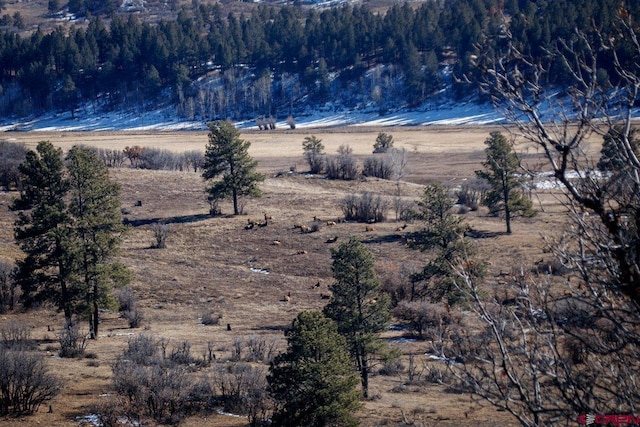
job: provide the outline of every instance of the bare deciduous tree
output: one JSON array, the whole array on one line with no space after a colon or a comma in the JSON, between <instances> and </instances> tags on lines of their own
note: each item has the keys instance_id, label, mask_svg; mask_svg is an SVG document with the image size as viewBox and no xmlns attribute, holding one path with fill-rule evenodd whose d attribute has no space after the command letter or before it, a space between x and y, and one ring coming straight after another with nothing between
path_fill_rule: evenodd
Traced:
<instances>
[{"instance_id":1,"label":"bare deciduous tree","mask_svg":"<svg viewBox=\"0 0 640 427\"><path fill-rule=\"evenodd\" d=\"M622 48L640 53L640 42L628 18L621 15L616 30L610 34L596 33L590 37L577 29L571 40L560 40L547 50L549 63L562 64L572 80L566 89L567 98L556 98L547 91L548 65L532 61L509 42L505 52L491 56L480 66L488 77L484 86L515 127L515 136L538 148L546 167L564 189L569 225L566 232L549 240L549 250L573 274L563 280L532 278L523 273L514 275L509 286L510 298L484 299L477 283L462 267L458 268L461 290L469 295L480 326L469 339L470 346L451 349L451 356L464 353L464 364L450 366L463 389L514 415L522 426L538 426L566 422L583 413L620 414L637 412L640 392L634 371L640 349L640 200L640 164L633 142L632 108L640 94L640 64L620 61L616 50ZM589 141L612 133L621 166L615 173L600 173L589 149ZM603 80L599 61L606 56L614 63L615 75Z\"/></svg>"}]
</instances>

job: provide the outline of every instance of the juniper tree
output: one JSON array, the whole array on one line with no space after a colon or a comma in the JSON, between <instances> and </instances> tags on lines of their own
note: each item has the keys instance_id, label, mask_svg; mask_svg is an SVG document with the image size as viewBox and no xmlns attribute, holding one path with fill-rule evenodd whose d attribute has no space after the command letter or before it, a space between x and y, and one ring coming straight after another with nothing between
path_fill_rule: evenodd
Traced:
<instances>
[{"instance_id":1,"label":"juniper tree","mask_svg":"<svg viewBox=\"0 0 640 427\"><path fill-rule=\"evenodd\" d=\"M354 426L359 424L352 414L360 407L359 394L355 388L358 382L358 378L353 371L346 345L345 338L339 334L336 324L319 312L301 312L286 332L287 350L276 357L271 365L267 379L269 391L275 402L275 410L272 419L273 426L325 426L329 425Z\"/></svg>"},{"instance_id":2,"label":"juniper tree","mask_svg":"<svg viewBox=\"0 0 640 427\"><path fill-rule=\"evenodd\" d=\"M488 146L485 150L486 156L486 161L482 163L484 169L475 172L478 177L487 181L490 187L485 196L483 202L489 209L492 214L496 215L503 211L505 220L507 233L512 233L511 220L514 215L532 216L536 213L532 208L532 201L528 199L523 190L526 179L520 172L520 165L517 156L508 140L502 133L496 131L491 133L489 138L484 143Z\"/></svg>"},{"instance_id":3,"label":"juniper tree","mask_svg":"<svg viewBox=\"0 0 640 427\"><path fill-rule=\"evenodd\" d=\"M264 180L264 176L256 172L257 162L252 159L248 152L250 143L241 139L239 131L230 122L224 121L217 121L208 123L209 131L209 141L206 148L205 159L202 176L206 181L221 177L210 186L207 190L210 200L215 201L231 197L233 202L234 215L239 215L238 197L243 196L259 197L261 194L258 183Z\"/></svg>"},{"instance_id":4,"label":"juniper tree","mask_svg":"<svg viewBox=\"0 0 640 427\"><path fill-rule=\"evenodd\" d=\"M332 296L328 304L324 309L324 314L335 321L338 326L338 330L346 339L350 354L360 375L364 398L368 397L370 362L371 357L377 354L381 354L386 350L383 342L379 339L378 334L385 329L390 319L389 305L390 301L389 296L380 290L380 283L374 269L374 257L356 237L352 237L347 241L340 245L336 250L332 250L333 262L332 266L333 276L336 281L331 287Z\"/></svg>"}]
</instances>

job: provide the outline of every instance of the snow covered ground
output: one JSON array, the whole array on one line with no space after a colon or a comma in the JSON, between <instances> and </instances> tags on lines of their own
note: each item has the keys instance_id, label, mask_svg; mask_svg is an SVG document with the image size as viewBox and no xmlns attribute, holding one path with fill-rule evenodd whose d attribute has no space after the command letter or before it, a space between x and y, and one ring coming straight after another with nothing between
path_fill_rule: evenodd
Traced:
<instances>
[{"instance_id":1,"label":"snow covered ground","mask_svg":"<svg viewBox=\"0 0 640 427\"><path fill-rule=\"evenodd\" d=\"M408 110L381 115L373 111L321 110L295 118L297 129L331 127L345 125L368 126L417 126L440 125L472 125L493 124L503 122L504 118L490 105L480 105L472 103L461 103L410 111ZM25 131L93 131L136 130L140 131L155 130L161 131L180 130L199 130L206 129L206 124L202 120L192 121L179 118L172 107L145 113L116 111L105 113L92 113L85 110L77 111L73 119L69 113L52 114L25 120L0 119L0 131L20 130ZM243 129L258 128L254 120L236 123L238 127ZM277 129L289 128L284 117L277 120Z\"/></svg>"}]
</instances>

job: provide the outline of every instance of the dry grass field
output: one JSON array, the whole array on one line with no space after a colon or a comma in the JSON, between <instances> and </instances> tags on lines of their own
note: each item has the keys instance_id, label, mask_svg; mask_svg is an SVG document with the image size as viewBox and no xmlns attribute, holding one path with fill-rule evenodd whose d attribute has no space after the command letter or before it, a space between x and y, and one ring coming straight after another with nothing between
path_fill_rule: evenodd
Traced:
<instances>
[{"instance_id":1,"label":"dry grass field","mask_svg":"<svg viewBox=\"0 0 640 427\"><path fill-rule=\"evenodd\" d=\"M213 342L217 361L230 357L233 339L255 336L276 340L283 349L283 331L300 310L321 309L326 301L320 295L332 281L330 249L352 235L360 237L375 256L381 277L404 268L416 269L425 264L426 255L404 247L392 211L387 222L375 224L375 230L367 233L363 224L339 223L305 235L292 226L296 223L311 223L315 215L324 221L341 219L340 200L347 194L368 190L391 198L399 188L403 198L418 200L423 184L436 179L454 187L473 177L484 157L484 141L494 128L396 128L383 130L393 135L396 147L405 147L409 153L408 173L399 187L394 182L371 179L348 182L324 180L320 177L286 173L294 165L299 173L306 170L301 145L303 138L312 134L321 139L330 155L342 144L349 144L360 161L370 153L379 129L355 128L310 131L278 131L271 133L243 132L242 137L252 142L250 152L265 175L262 198L246 201L245 215L210 217L200 174L189 172L150 171L125 168L111 170L111 177L122 185L122 206L133 225L123 245L122 259L135 274L132 286L145 314L142 328L132 329L115 313L104 313L99 339L88 343L87 352L97 355L97 359L58 359L56 333L62 324L62 317L50 309L1 316L0 325L16 319L32 326L32 337L39 340L39 349L52 355L48 360L52 370L65 380L64 390L52 403L52 414L45 407L32 417L0 420L4 426L83 426L79 419L111 392L111 363L122 351L131 336L143 333L175 342L190 340L194 356L203 355L208 342ZM374 375L369 392L377 398L367 401L359 416L365 426L391 425L452 426L472 423L477 426L515 425L515 421L506 414L435 384L401 387L408 379L405 371L395 376ZM536 202L545 208L535 218L515 220L513 235L503 235L504 222L488 215L485 208L464 215L473 228L491 237L474 240L481 257L491 263L486 286L495 286L498 273L518 264L529 265L544 256L541 236L557 233L564 224L563 208L554 194L541 192ZM169 149L173 151L204 150L208 136L203 132L163 133L8 133L3 137L33 145L43 139L66 149L76 144L119 149L134 145ZM21 254L12 241L13 214L6 209L15 194L0 194L0 259L14 259ZM185 420L184 426L246 426L246 418L215 415ZM405 360L414 353L421 367L439 362L430 361L422 354L429 349L426 341L396 342ZM161 220L171 225L166 249L152 249L153 237L150 224ZM199 317L210 309L222 314L221 325L200 326ZM248 218L262 219L265 213L273 218L266 227L244 230ZM401 338L404 331L390 330L384 338ZM413 222L405 231L417 230L421 224ZM223 204L223 214L231 212L229 204ZM337 243L327 243L327 239L338 236ZM290 292L291 301L281 301Z\"/></svg>"}]
</instances>

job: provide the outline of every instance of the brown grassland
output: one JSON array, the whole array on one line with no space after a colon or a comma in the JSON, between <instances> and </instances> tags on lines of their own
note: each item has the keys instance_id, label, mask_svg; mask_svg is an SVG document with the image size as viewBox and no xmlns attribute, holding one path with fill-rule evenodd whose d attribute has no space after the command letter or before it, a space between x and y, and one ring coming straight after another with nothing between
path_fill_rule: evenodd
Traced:
<instances>
[{"instance_id":1,"label":"brown grassland","mask_svg":"<svg viewBox=\"0 0 640 427\"><path fill-rule=\"evenodd\" d=\"M391 210L387 222L376 224L374 232L366 232L364 224L346 223L323 227L315 233L303 234L292 226L296 223L311 223L314 217L338 222L343 217L338 203L347 194L367 190L393 198L397 188L395 182L371 179L348 182L324 180L320 177L286 173L295 165L297 172L306 171L301 145L304 136L315 135L322 140L330 155L342 144L350 145L359 161L371 152L379 128L350 127L318 130L243 132L242 137L252 143L250 153L259 163L259 170L268 177L262 185L263 198L246 201L245 215L229 216L230 204L223 204L223 216L209 217L203 179L194 172L136 170L127 168L110 170L112 178L122 186L122 204L127 218L135 224L125 238L121 257L134 273L132 287L146 315L141 328L128 329L126 321L113 312L103 313L100 338L88 343L87 352L97 355L97 359L59 359L57 355L56 331L62 326L63 317L50 308L1 316L0 326L14 319L29 324L42 352L52 355L47 359L53 371L66 381L62 392L52 403L52 413L42 406L36 415L20 419L1 419L0 424L7 426L80 426L76 417L86 415L91 407L111 392L111 364L122 351L131 335L145 333L175 341L190 340L194 356L204 353L208 341L213 341L218 361L230 357L233 338L255 336L274 338L284 347L283 331L300 310L321 309L326 301L319 296L332 283L330 249L352 235L360 237L375 256L378 273L385 278L405 268L421 268L427 256L404 246ZM374 396L358 414L364 426L393 425L456 426L469 423L477 426L516 425L510 416L436 384L400 387L408 379L405 371L395 376L373 375L369 393ZM394 136L396 147L408 149L408 172L399 186L403 198L417 201L426 182L437 180L454 187L473 177L484 158L484 141L494 128L415 128L381 129ZM556 193L541 190L534 200L537 208L543 208L535 218L515 220L513 235L501 234L505 227L501 219L489 216L485 208L463 215L471 226L489 236L474 241L481 258L490 263L486 289L498 286L498 274L520 264L528 265L545 256L541 236L557 233L565 222L564 210ZM119 149L134 145L169 149L178 152L196 149L204 151L207 140L206 132L133 133L121 132L77 133L8 133L3 137L23 142L32 147L42 139L66 149L76 144ZM7 208L15 194L0 194L0 258L10 260L21 256L12 235L14 216ZM184 426L246 426L246 418L214 415L187 419ZM420 368L438 363L423 356L430 346L427 342L392 343L401 350L406 367L409 354L415 354ZM153 237L149 223L161 220L171 224L166 249L152 249ZM220 325L200 326L198 316L210 309L223 314ZM262 219L265 213L273 217L268 226L244 230L248 218ZM390 330L384 338L401 338L403 330ZM412 222L405 231L417 230L421 225ZM338 236L337 243L326 243L328 238ZM292 300L281 301L288 292Z\"/></svg>"}]
</instances>

